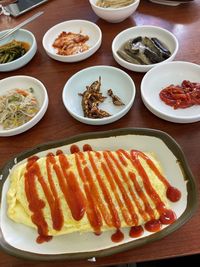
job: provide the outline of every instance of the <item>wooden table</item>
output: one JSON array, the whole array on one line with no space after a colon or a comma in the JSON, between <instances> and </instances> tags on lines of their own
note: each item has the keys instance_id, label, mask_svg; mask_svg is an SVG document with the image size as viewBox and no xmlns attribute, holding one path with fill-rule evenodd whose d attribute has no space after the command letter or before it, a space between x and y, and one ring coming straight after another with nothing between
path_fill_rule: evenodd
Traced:
<instances>
[{"instance_id":1,"label":"wooden table","mask_svg":"<svg viewBox=\"0 0 200 267\"><path fill-rule=\"evenodd\" d=\"M6 16L0 16L0 30L11 28L37 11L43 10L45 14L25 27L36 36L38 47L36 55L28 65L16 71L8 73L0 73L1 79L14 75L29 75L35 77L44 83L48 91L50 101L48 109L43 119L34 127L28 131L17 136L0 138L0 168L12 157L18 153L42 143L61 139L86 132L116 129L126 127L142 127L159 129L168 133L180 144L193 173L197 180L199 188L200 170L199 152L200 150L200 123L184 124L177 124L168 122L160 119L148 111L143 104L140 94L140 84L144 74L125 70L133 79L136 85L137 93L133 108L127 115L118 121L109 125L101 126L91 126L83 124L77 121L70 116L64 107L61 97L63 86L70 77L78 71L86 67L97 65L110 65L121 68L113 59L111 51L111 44L114 37L121 31L129 27L137 25L154 25L163 27L175 34L179 40L180 46L176 59L200 64L199 48L200 32L200 22L199 18L200 10L200 2L197 0L189 4L184 4L176 7L172 7L154 4L146 0L142 0L137 12L123 22L118 24L110 24L100 19L95 15L90 7L89 2L84 0L73 0L69 1L61 0L53 0L16 19ZM163 239L138 248L121 253L116 255L98 259L93 263L84 260L68 262L69 261L52 262L48 262L49 267L55 265L60 266L107 266L117 264L146 261L200 253L200 209L183 227ZM90 58L78 63L67 64L55 61L49 58L46 54L42 46L42 39L45 32L54 25L60 22L73 19L82 19L89 20L99 25L103 33L103 40L102 45L98 51ZM45 262L41 262L27 261L10 256L2 251L0 254L0 266L4 267L11 266L38 266L42 267L47 265Z\"/></svg>"}]
</instances>

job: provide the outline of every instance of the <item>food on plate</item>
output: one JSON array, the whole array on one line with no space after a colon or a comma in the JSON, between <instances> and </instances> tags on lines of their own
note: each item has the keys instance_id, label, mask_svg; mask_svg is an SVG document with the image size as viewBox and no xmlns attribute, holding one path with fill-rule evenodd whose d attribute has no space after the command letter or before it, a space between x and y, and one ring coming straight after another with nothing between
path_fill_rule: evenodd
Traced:
<instances>
[{"instance_id":1,"label":"food on plate","mask_svg":"<svg viewBox=\"0 0 200 267\"><path fill-rule=\"evenodd\" d=\"M105 8L118 8L127 6L135 2L135 0L98 0L96 3L97 6Z\"/></svg>"},{"instance_id":2,"label":"food on plate","mask_svg":"<svg viewBox=\"0 0 200 267\"><path fill-rule=\"evenodd\" d=\"M117 52L120 57L128 62L135 64L146 65L153 64L161 62L165 60L171 56L171 53L165 45L158 38L152 37L153 38L139 36L137 37L129 40L125 42Z\"/></svg>"},{"instance_id":3,"label":"food on plate","mask_svg":"<svg viewBox=\"0 0 200 267\"><path fill-rule=\"evenodd\" d=\"M183 82L179 85L170 85L160 91L159 95L161 100L165 102L167 105L171 106L175 109L183 108L187 108L192 106L195 105L200 105L200 83L192 82L191 82L187 80L183 80Z\"/></svg>"},{"instance_id":4,"label":"food on plate","mask_svg":"<svg viewBox=\"0 0 200 267\"><path fill-rule=\"evenodd\" d=\"M112 89L108 89L108 92L107 92L109 96L111 96L113 104L117 106L125 105L119 97L113 93Z\"/></svg>"},{"instance_id":5,"label":"food on plate","mask_svg":"<svg viewBox=\"0 0 200 267\"><path fill-rule=\"evenodd\" d=\"M12 40L12 41L8 43L1 46L0 47L0 64L8 63L17 59L21 57L29 50L30 46L28 43L20 41L14 40Z\"/></svg>"},{"instance_id":6,"label":"food on plate","mask_svg":"<svg viewBox=\"0 0 200 267\"><path fill-rule=\"evenodd\" d=\"M76 144L72 144L70 148L71 154L64 154L59 148L55 154L49 152L46 156L39 158L36 155L29 158L25 161L14 166L9 175L10 182L9 189L7 193L7 200L8 208L7 213L10 219L14 221L37 229L39 235L37 239L37 243L48 241L54 236L78 232L93 232L98 236L103 232L112 229L117 230L111 235L112 242L118 242L123 239L123 234L120 229L126 227L130 227L130 236L135 237L141 235L145 229L152 232L160 230L163 224L171 224L176 220L176 216L170 208L170 200L177 201L181 198L181 194L179 190L171 186L167 179L163 176L160 165L158 161L153 153L146 153L136 150L129 151L121 149L114 151L93 151L89 144L83 144L83 150L82 152Z\"/></svg>"},{"instance_id":7,"label":"food on plate","mask_svg":"<svg viewBox=\"0 0 200 267\"><path fill-rule=\"evenodd\" d=\"M84 113L84 117L92 118L96 119L97 118L102 118L111 116L109 113L99 108L99 104L105 102L103 101L107 98L100 93L101 85L101 77L99 77L99 80L93 82L90 86L86 86L86 90L82 93L79 93L80 96L82 96L82 108Z\"/></svg>"},{"instance_id":8,"label":"food on plate","mask_svg":"<svg viewBox=\"0 0 200 267\"><path fill-rule=\"evenodd\" d=\"M29 90L21 89L20 89L16 88L18 89L13 89L7 92L7 94L3 95L0 96L0 125L3 129L7 130L15 128L24 124L30 120L36 115L39 110L39 105L37 100L35 96L34 95L34 89L32 88L27 89Z\"/></svg>"},{"instance_id":9,"label":"food on plate","mask_svg":"<svg viewBox=\"0 0 200 267\"><path fill-rule=\"evenodd\" d=\"M55 40L52 46L57 50L57 54L66 56L78 54L86 51L89 49L89 45L86 43L89 39L89 37L88 35L84 35L80 33L67 32L63 31L63 32L59 34L59 35Z\"/></svg>"}]
</instances>

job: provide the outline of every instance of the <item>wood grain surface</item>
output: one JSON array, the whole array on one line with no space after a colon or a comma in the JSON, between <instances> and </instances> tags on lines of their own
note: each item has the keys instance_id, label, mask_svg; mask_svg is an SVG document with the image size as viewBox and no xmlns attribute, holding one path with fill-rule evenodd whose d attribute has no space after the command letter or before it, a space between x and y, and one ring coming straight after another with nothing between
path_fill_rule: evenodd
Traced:
<instances>
[{"instance_id":1,"label":"wood grain surface","mask_svg":"<svg viewBox=\"0 0 200 267\"><path fill-rule=\"evenodd\" d=\"M90 6L89 1L83 0L52 0L47 3L17 18L1 15L0 18L0 30L8 29L13 27L38 11L44 11L43 15L26 26L25 28L31 31L37 39L38 49L36 54L30 63L21 69L12 72L4 73L0 73L0 79L16 75L29 75L38 79L43 82L47 89L49 97L49 107L44 117L38 124L28 131L17 136L0 138L0 168L2 168L10 158L17 154L42 143L58 140L82 133L115 129L126 127L139 127L159 129L168 133L179 143L185 155L193 174L197 180L199 191L200 177L200 159L199 155L200 147L200 123L182 124L177 124L165 121L155 116L146 109L141 99L140 88L140 84L144 74L128 71L119 66L112 57L111 44L114 37L121 31L129 27L140 25L153 25L162 27L170 31L176 35L179 41L180 47L175 60L189 61L200 65L200 49L199 45L200 35L200 1L197 0L187 4L183 4L175 7L166 6L152 3L146 0L142 0L136 12L130 17L121 23L115 24L111 24L100 19L95 15ZM103 126L91 126L80 123L71 117L66 110L62 102L62 92L64 85L69 78L78 71L84 68L97 65L110 65L123 69L131 76L135 83L137 92L135 101L131 110L122 118L116 122ZM200 253L200 210L198 209L194 216L183 226L179 230L160 240L141 247L111 256L103 258L99 258L93 263L86 260L49 262L29 261L16 258L7 254L3 251L0 252L0 267L34 267L55 266L59 267L92 266L106 266L126 263L146 261ZM103 35L103 40L100 49L91 57L81 62L68 64L56 61L48 57L43 48L42 43L42 39L46 31L51 27L58 23L73 19L81 19L91 21L95 23L101 28Z\"/></svg>"}]
</instances>

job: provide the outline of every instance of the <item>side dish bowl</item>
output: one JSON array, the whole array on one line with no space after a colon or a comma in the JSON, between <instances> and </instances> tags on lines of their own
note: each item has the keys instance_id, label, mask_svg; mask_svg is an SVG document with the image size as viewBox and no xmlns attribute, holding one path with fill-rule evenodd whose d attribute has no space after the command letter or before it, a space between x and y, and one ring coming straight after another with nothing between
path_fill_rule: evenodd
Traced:
<instances>
[{"instance_id":1,"label":"side dish bowl","mask_svg":"<svg viewBox=\"0 0 200 267\"><path fill-rule=\"evenodd\" d=\"M114 39L112 43L112 50L113 56L117 63L123 67L130 70L137 72L146 72L150 70L152 68L158 65L160 65L166 62L172 61L175 57L178 51L179 45L178 41L174 34L163 28L155 26L145 25L147 26L137 26L129 28L119 33ZM139 37L139 36L144 37L155 38L159 39L160 42L165 45L165 46L171 53L170 57L159 63L144 65L137 64L131 63L123 59L118 55L118 51L128 40Z\"/></svg>"},{"instance_id":2,"label":"side dish bowl","mask_svg":"<svg viewBox=\"0 0 200 267\"><path fill-rule=\"evenodd\" d=\"M111 123L119 119L125 115L130 109L134 101L136 91L134 83L130 76L123 71L117 68L109 66L97 66L84 69L80 71L71 77L67 82L64 87L62 96L63 102L66 108L70 115L79 121L86 124L95 125L102 125ZM109 113L112 116L101 118L92 118L84 117L83 109L82 104L82 96L79 96L86 90L86 86L90 86L95 81L99 80L99 77L101 77L101 84L100 91L106 98L103 103L99 103L99 108ZM118 96L125 105L120 106L113 105L112 98L107 94L107 90L111 88L114 94Z\"/></svg>"},{"instance_id":3,"label":"side dish bowl","mask_svg":"<svg viewBox=\"0 0 200 267\"><path fill-rule=\"evenodd\" d=\"M165 120L177 123L190 123L200 121L200 105L196 105L186 108L182 108L176 109L166 104L160 99L159 95L160 91L168 86L172 85L180 85L185 80L192 82L200 83L200 66L189 62L177 61L169 62L158 66L150 70L143 78L141 85L141 95L145 106L155 115Z\"/></svg>"},{"instance_id":4,"label":"side dish bowl","mask_svg":"<svg viewBox=\"0 0 200 267\"><path fill-rule=\"evenodd\" d=\"M0 97L7 94L10 91L14 89L18 89L27 90L31 88L32 92L33 90L33 95L36 99L38 103L39 109L39 110L34 117L27 122L15 128L6 130L7 129L3 129L2 125L0 125L0 136L11 136L19 134L26 131L31 128L41 120L45 113L47 109L48 105L48 95L45 86L40 81L35 78L28 76L22 76L18 75L20 76L14 76L10 77L0 80L0 89L1 87Z\"/></svg>"},{"instance_id":5,"label":"side dish bowl","mask_svg":"<svg viewBox=\"0 0 200 267\"><path fill-rule=\"evenodd\" d=\"M100 28L95 24L89 21L85 20L70 20L58 24L49 29L45 34L42 41L44 49L49 56L54 59L63 62L77 62L85 59L89 57L95 53L99 48L101 44L102 40L102 33ZM89 37L88 41L86 42L89 47L89 49L83 52L78 53L73 55L59 55L56 50L53 46L53 44L55 40L62 32L79 34L86 35Z\"/></svg>"},{"instance_id":6,"label":"side dish bowl","mask_svg":"<svg viewBox=\"0 0 200 267\"><path fill-rule=\"evenodd\" d=\"M131 4L130 5L118 8L106 8L97 6L97 0L89 0L91 7L96 15L106 21L113 23L117 23L121 22L133 14L139 6L140 0L136 0Z\"/></svg>"},{"instance_id":7,"label":"side dish bowl","mask_svg":"<svg viewBox=\"0 0 200 267\"><path fill-rule=\"evenodd\" d=\"M6 44L11 42L13 40L24 42L29 45L29 49L28 50L23 56L19 57L19 58L7 63L4 63L0 64L0 72L6 72L15 70L20 68L27 64L27 63L31 61L31 60L34 56L37 50L37 45L36 40L34 36L30 31L24 29L20 29L14 33L10 36L0 41L0 46L2 46ZM7 30L0 32L0 36L4 34Z\"/></svg>"},{"instance_id":8,"label":"side dish bowl","mask_svg":"<svg viewBox=\"0 0 200 267\"><path fill-rule=\"evenodd\" d=\"M177 6L181 4L188 3L194 0L179 0L181 1L177 0L149 0L150 2L163 5L172 6Z\"/></svg>"}]
</instances>

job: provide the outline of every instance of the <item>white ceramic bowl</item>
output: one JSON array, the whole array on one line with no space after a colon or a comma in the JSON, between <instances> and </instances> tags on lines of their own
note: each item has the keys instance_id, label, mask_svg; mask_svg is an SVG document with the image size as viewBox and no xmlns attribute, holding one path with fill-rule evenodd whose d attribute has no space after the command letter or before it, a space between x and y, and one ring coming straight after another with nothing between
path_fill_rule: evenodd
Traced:
<instances>
[{"instance_id":1,"label":"white ceramic bowl","mask_svg":"<svg viewBox=\"0 0 200 267\"><path fill-rule=\"evenodd\" d=\"M108 8L100 7L96 5L97 0L89 0L91 6L95 14L102 19L112 23L116 23L120 22L124 20L133 14L136 10L140 2L140 0L135 0L131 5L123 7L117 8Z\"/></svg>"},{"instance_id":2,"label":"white ceramic bowl","mask_svg":"<svg viewBox=\"0 0 200 267\"><path fill-rule=\"evenodd\" d=\"M200 82L200 66L189 62L174 61L160 65L152 69L146 73L142 81L141 86L141 93L142 99L146 107L155 115L165 120L177 123L190 123L200 121L200 105L196 105L188 108L182 109L173 109L173 107L169 106L162 101L159 96L159 92L164 88L172 84L177 85L181 85L183 80L188 80L192 82Z\"/></svg>"},{"instance_id":3,"label":"white ceramic bowl","mask_svg":"<svg viewBox=\"0 0 200 267\"><path fill-rule=\"evenodd\" d=\"M95 24L89 21L83 20L70 20L58 24L49 29L45 34L42 41L44 49L49 56L54 59L63 62L77 62L85 59L89 57L95 53L99 48L101 44L102 40L102 33L99 27ZM73 55L66 56L62 55L57 55L56 50L52 45L56 39L62 31L68 32L79 33L89 36L89 40L87 42L90 48L86 51Z\"/></svg>"},{"instance_id":4,"label":"white ceramic bowl","mask_svg":"<svg viewBox=\"0 0 200 267\"><path fill-rule=\"evenodd\" d=\"M188 3L192 1L194 0L187 0L189 1L185 0L179 0L181 1L177 0L168 0L170 1L166 0L148 0L151 2L158 4L170 6L177 6L181 4Z\"/></svg>"},{"instance_id":5,"label":"white ceramic bowl","mask_svg":"<svg viewBox=\"0 0 200 267\"><path fill-rule=\"evenodd\" d=\"M136 0L131 4L127 6L119 8L103 8L96 5L97 0L89 0L91 6L96 15L101 18L109 22L113 23L117 23L121 22L133 14L136 10L137 9L140 2L140 0Z\"/></svg>"},{"instance_id":6,"label":"white ceramic bowl","mask_svg":"<svg viewBox=\"0 0 200 267\"><path fill-rule=\"evenodd\" d=\"M42 119L47 109L48 105L48 95L45 87L40 81L35 78L28 76L12 76L7 78L0 80L0 89L1 87L0 96L4 95L9 91L16 88L23 89L33 88L34 92L33 93L37 100L39 104L39 108L40 108L38 112L31 120L20 126L13 129L7 130L2 129L1 125L0 128L0 136L11 136L19 134L26 131L31 128Z\"/></svg>"},{"instance_id":7,"label":"white ceramic bowl","mask_svg":"<svg viewBox=\"0 0 200 267\"><path fill-rule=\"evenodd\" d=\"M62 96L64 104L67 110L74 118L83 123L94 125L102 125L114 122L124 116L130 109L134 101L136 91L134 83L130 76L123 71L117 68L109 66L94 66L82 70L77 73L70 78L67 82L64 87ZM86 90L86 86L91 85L95 81L99 79L101 76L101 88L100 90L104 96L108 96L105 101L99 105L99 108L104 110L112 114L111 116L99 119L88 118L84 116L81 103L82 98L78 93L82 93ZM114 105L110 96L107 95L107 90L111 88L114 94L118 96L123 101L125 105L119 106Z\"/></svg>"},{"instance_id":8,"label":"white ceramic bowl","mask_svg":"<svg viewBox=\"0 0 200 267\"><path fill-rule=\"evenodd\" d=\"M29 50L21 57L13 61L8 63L0 64L0 72L3 72L12 71L20 68L27 64L33 57L35 54L37 50L37 45L36 40L34 36L30 31L24 29L20 29L14 33L10 36L1 41L0 42L0 46L1 46L12 41L14 39L18 41L20 41L28 43L30 46ZM4 34L7 30L5 31L0 32L0 36Z\"/></svg>"},{"instance_id":9,"label":"white ceramic bowl","mask_svg":"<svg viewBox=\"0 0 200 267\"><path fill-rule=\"evenodd\" d=\"M172 61L175 57L178 51L179 45L177 38L170 32L166 29L155 26L151 26L147 25L145 26L137 26L129 28L119 33L114 39L112 43L112 50L113 56L117 63L124 67L124 68L137 72L146 72L150 70L152 68L158 65L160 65L166 62ZM170 51L171 52L171 56L167 59L159 63L146 65L141 65L130 63L126 61L119 56L117 52L125 42L133 38L139 37L137 36L148 37L155 37L159 39Z\"/></svg>"}]
</instances>

